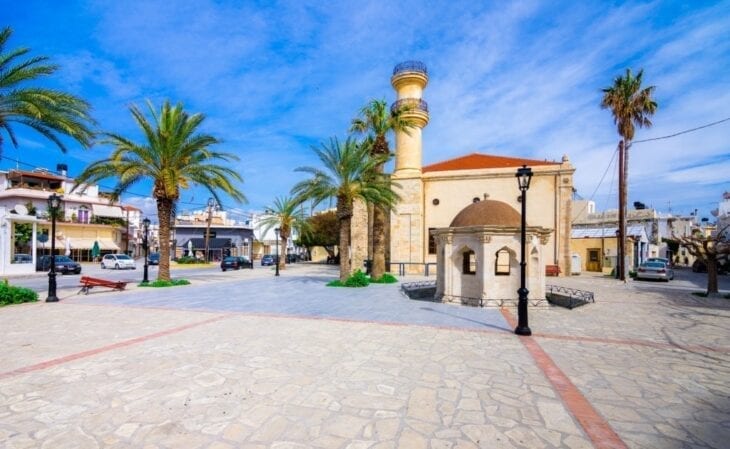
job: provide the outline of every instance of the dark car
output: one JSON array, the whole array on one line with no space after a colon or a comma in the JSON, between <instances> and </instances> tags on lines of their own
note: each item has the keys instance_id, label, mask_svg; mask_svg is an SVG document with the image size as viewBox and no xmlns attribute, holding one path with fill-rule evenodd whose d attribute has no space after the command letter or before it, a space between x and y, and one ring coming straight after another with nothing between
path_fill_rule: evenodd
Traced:
<instances>
[{"instance_id":1,"label":"dark car","mask_svg":"<svg viewBox=\"0 0 730 449\"><path fill-rule=\"evenodd\" d=\"M253 264L246 257L234 256L229 256L224 258L221 262L221 271L227 271L228 269L237 270L244 268L253 268Z\"/></svg>"},{"instance_id":2,"label":"dark car","mask_svg":"<svg viewBox=\"0 0 730 449\"><path fill-rule=\"evenodd\" d=\"M159 265L160 258L160 254L158 253L150 253L148 257L148 265Z\"/></svg>"},{"instance_id":3,"label":"dark car","mask_svg":"<svg viewBox=\"0 0 730 449\"><path fill-rule=\"evenodd\" d=\"M272 255L264 255L261 260L261 265L264 266L273 266L275 263L275 257Z\"/></svg>"},{"instance_id":4,"label":"dark car","mask_svg":"<svg viewBox=\"0 0 730 449\"><path fill-rule=\"evenodd\" d=\"M701 260L697 259L692 265L692 271L698 273L704 273L708 272L708 268L706 264ZM716 266L718 274L722 274L725 273L730 272L730 263L717 262Z\"/></svg>"},{"instance_id":5,"label":"dark car","mask_svg":"<svg viewBox=\"0 0 730 449\"><path fill-rule=\"evenodd\" d=\"M76 274L80 274L82 269L80 264L74 261L67 256L59 255L55 255L55 272L63 274L73 273ZM51 262L50 256L47 255L39 257L37 262L36 271L49 271Z\"/></svg>"}]
</instances>

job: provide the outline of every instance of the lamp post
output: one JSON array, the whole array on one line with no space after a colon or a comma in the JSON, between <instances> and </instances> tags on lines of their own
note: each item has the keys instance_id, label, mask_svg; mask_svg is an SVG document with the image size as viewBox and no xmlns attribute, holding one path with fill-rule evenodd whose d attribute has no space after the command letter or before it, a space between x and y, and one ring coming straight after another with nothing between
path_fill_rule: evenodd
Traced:
<instances>
[{"instance_id":1,"label":"lamp post","mask_svg":"<svg viewBox=\"0 0 730 449\"><path fill-rule=\"evenodd\" d=\"M526 192L529 188L531 178L533 174L532 170L524 165L518 169L516 175L521 193L521 250L520 273L520 287L517 292L519 296L518 303L518 324L515 330L515 334L526 336L532 335L528 323L528 290L525 285L526 269L525 253L526 241Z\"/></svg>"},{"instance_id":2,"label":"lamp post","mask_svg":"<svg viewBox=\"0 0 730 449\"><path fill-rule=\"evenodd\" d=\"M218 210L219 207L217 201L213 198L209 198L207 204L208 210L207 225L205 239L205 258L206 262L210 261L209 251L210 229L211 224L212 220L212 213L214 209Z\"/></svg>"},{"instance_id":3,"label":"lamp post","mask_svg":"<svg viewBox=\"0 0 730 449\"><path fill-rule=\"evenodd\" d=\"M148 274L148 256L149 242L148 237L150 222L149 218L145 218L143 221L143 232L144 230L143 238L144 260L143 283L149 283Z\"/></svg>"},{"instance_id":4,"label":"lamp post","mask_svg":"<svg viewBox=\"0 0 730 449\"><path fill-rule=\"evenodd\" d=\"M48 199L48 211L51 217L51 249L49 278L48 297L46 298L46 302L59 302L56 291L57 287L56 281L55 260L55 248L56 226L56 221L58 212L61 206L62 197L54 193Z\"/></svg>"},{"instance_id":5,"label":"lamp post","mask_svg":"<svg viewBox=\"0 0 730 449\"><path fill-rule=\"evenodd\" d=\"M279 269L279 240L280 228L276 227L274 231L275 231L276 239L276 251L275 270L275 276L280 276Z\"/></svg>"}]
</instances>

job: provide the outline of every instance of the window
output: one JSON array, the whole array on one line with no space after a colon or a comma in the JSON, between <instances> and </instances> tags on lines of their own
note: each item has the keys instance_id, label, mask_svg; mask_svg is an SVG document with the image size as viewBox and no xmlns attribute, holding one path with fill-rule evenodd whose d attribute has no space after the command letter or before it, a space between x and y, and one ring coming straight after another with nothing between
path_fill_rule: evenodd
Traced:
<instances>
[{"instance_id":1,"label":"window","mask_svg":"<svg viewBox=\"0 0 730 449\"><path fill-rule=\"evenodd\" d=\"M436 243L435 236L432 232L436 229L434 228L429 228L428 233L429 233L428 250L428 254L436 254L436 247L437 247Z\"/></svg>"},{"instance_id":2,"label":"window","mask_svg":"<svg viewBox=\"0 0 730 449\"><path fill-rule=\"evenodd\" d=\"M81 223L88 224L90 220L90 216L89 211L85 206L81 206L78 210L78 214L77 219L78 223Z\"/></svg>"},{"instance_id":3,"label":"window","mask_svg":"<svg viewBox=\"0 0 730 449\"><path fill-rule=\"evenodd\" d=\"M503 248L496 253L495 270L495 275L510 275L510 255L508 250Z\"/></svg>"},{"instance_id":4,"label":"window","mask_svg":"<svg viewBox=\"0 0 730 449\"><path fill-rule=\"evenodd\" d=\"M463 253L463 266L462 268L463 274L476 274L476 259L475 252L471 250L468 250Z\"/></svg>"}]
</instances>

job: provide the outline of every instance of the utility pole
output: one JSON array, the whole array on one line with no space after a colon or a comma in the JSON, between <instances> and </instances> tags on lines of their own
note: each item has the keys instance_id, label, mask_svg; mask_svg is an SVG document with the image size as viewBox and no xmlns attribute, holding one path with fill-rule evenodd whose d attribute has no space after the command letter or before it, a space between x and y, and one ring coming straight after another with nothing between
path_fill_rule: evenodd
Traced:
<instances>
[{"instance_id":1,"label":"utility pole","mask_svg":"<svg viewBox=\"0 0 730 449\"><path fill-rule=\"evenodd\" d=\"M616 271L617 269L617 278L625 282L625 254L626 226L626 217L625 217L627 197L626 193L625 162L625 142L622 138L619 143L619 159L618 166L619 176L619 201L618 222L617 257Z\"/></svg>"}]
</instances>

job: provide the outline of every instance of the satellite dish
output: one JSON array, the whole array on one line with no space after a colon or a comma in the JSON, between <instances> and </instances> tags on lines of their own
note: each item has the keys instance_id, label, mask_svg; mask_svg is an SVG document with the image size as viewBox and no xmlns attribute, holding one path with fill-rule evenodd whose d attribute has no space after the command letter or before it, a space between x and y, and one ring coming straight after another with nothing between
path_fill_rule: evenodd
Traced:
<instances>
[{"instance_id":1,"label":"satellite dish","mask_svg":"<svg viewBox=\"0 0 730 449\"><path fill-rule=\"evenodd\" d=\"M15 212L20 215L28 215L28 211L27 207L21 204L16 204L14 207Z\"/></svg>"}]
</instances>

